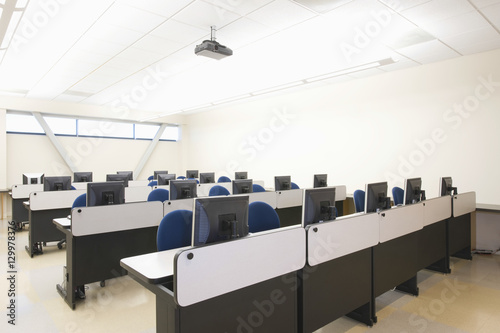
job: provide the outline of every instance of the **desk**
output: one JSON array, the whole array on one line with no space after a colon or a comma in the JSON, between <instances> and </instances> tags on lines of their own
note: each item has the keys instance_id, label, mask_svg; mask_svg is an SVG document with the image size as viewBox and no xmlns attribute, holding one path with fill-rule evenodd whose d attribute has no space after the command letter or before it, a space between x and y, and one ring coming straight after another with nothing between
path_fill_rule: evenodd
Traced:
<instances>
[{"instance_id":1,"label":"desk","mask_svg":"<svg viewBox=\"0 0 500 333\"><path fill-rule=\"evenodd\" d=\"M157 332L177 333L228 332L254 331L258 327L259 332L297 332L297 315L296 272L305 265L305 230L298 227L271 230L231 241L191 248L154 253L138 257L121 259L121 265L128 270L131 277L156 295L156 308ZM272 311L272 315L266 315L264 320L256 322L256 316L264 317L263 311ZM228 256L227 253L238 253L238 256ZM211 269L216 262L218 269ZM268 260L271 255L274 260Z\"/></svg>"},{"instance_id":2,"label":"desk","mask_svg":"<svg viewBox=\"0 0 500 333\"><path fill-rule=\"evenodd\" d=\"M13 185L11 190L12 208L12 219L16 225L16 230L18 231L22 230L23 226L28 223L29 219L29 212L24 206L23 202L29 200L29 196L31 192L39 191L43 191L43 184L26 184L28 185L20 184L17 185Z\"/></svg>"},{"instance_id":3,"label":"desk","mask_svg":"<svg viewBox=\"0 0 500 333\"><path fill-rule=\"evenodd\" d=\"M125 257L133 256L156 251L156 237L158 225L163 217L163 206L161 202L154 201L119 205L88 207L74 208L71 213L71 223L66 219L54 219L53 224L66 236L66 286L57 284L56 288L67 304L74 310L77 299L75 293L77 287L90 283L100 281L103 287L105 280L127 274L125 270L120 267L120 259Z\"/></svg>"},{"instance_id":4,"label":"desk","mask_svg":"<svg viewBox=\"0 0 500 333\"><path fill-rule=\"evenodd\" d=\"M449 255L464 259L470 260L472 259L471 250L471 215L476 209L476 195L474 191L451 196L452 204L452 216L448 221L448 247Z\"/></svg>"},{"instance_id":5,"label":"desk","mask_svg":"<svg viewBox=\"0 0 500 333\"><path fill-rule=\"evenodd\" d=\"M65 235L52 223L52 219L70 215L72 205L76 197L86 192L83 190L70 190L66 191L58 191L40 192L36 191L29 194L29 202L24 203L29 212L29 240L28 245L24 247L32 259L35 254L43 254L43 250L42 243L45 243L54 241L58 242L64 239Z\"/></svg>"}]
</instances>

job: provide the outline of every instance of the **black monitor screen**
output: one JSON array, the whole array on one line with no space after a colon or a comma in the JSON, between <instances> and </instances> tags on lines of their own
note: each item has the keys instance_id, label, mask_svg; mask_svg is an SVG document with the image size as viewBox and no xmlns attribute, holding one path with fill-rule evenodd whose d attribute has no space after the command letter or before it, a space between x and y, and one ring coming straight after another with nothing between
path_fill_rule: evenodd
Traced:
<instances>
[{"instance_id":1,"label":"black monitor screen","mask_svg":"<svg viewBox=\"0 0 500 333\"><path fill-rule=\"evenodd\" d=\"M133 179L133 171L119 171L116 173L122 175L126 175L128 176L128 180L132 181Z\"/></svg>"},{"instance_id":2,"label":"black monitor screen","mask_svg":"<svg viewBox=\"0 0 500 333\"><path fill-rule=\"evenodd\" d=\"M125 187L123 181L111 181L107 182L103 182L87 183L87 206L97 206L117 204L121 204L125 203Z\"/></svg>"},{"instance_id":3,"label":"black monitor screen","mask_svg":"<svg viewBox=\"0 0 500 333\"><path fill-rule=\"evenodd\" d=\"M92 182L93 180L93 173L91 172L74 172L74 182Z\"/></svg>"},{"instance_id":4,"label":"black monitor screen","mask_svg":"<svg viewBox=\"0 0 500 333\"><path fill-rule=\"evenodd\" d=\"M215 173L213 172L210 172L206 173L200 173L200 183L215 183ZM197 178L195 177L187 177L190 178Z\"/></svg>"},{"instance_id":5,"label":"black monitor screen","mask_svg":"<svg viewBox=\"0 0 500 333\"><path fill-rule=\"evenodd\" d=\"M190 179L197 178L198 178L198 170L187 170L186 173L186 178Z\"/></svg>"},{"instance_id":6,"label":"black monitor screen","mask_svg":"<svg viewBox=\"0 0 500 333\"><path fill-rule=\"evenodd\" d=\"M154 175L153 176L154 180L157 180L158 178L158 174L168 174L168 171L166 170L162 171L158 170L159 171L154 171Z\"/></svg>"},{"instance_id":7,"label":"black monitor screen","mask_svg":"<svg viewBox=\"0 0 500 333\"><path fill-rule=\"evenodd\" d=\"M306 189L304 193L303 211L302 226L305 227L310 224L333 220L336 218L335 197L335 187L326 188Z\"/></svg>"},{"instance_id":8,"label":"black monitor screen","mask_svg":"<svg viewBox=\"0 0 500 333\"><path fill-rule=\"evenodd\" d=\"M366 184L365 199L365 213L377 212L381 210L389 209L391 206L390 198L388 195L387 189L388 187L387 182L382 182L378 183Z\"/></svg>"},{"instance_id":9,"label":"black monitor screen","mask_svg":"<svg viewBox=\"0 0 500 333\"><path fill-rule=\"evenodd\" d=\"M175 180L176 178L176 174L158 174L157 185L169 185L170 180Z\"/></svg>"},{"instance_id":10,"label":"black monitor screen","mask_svg":"<svg viewBox=\"0 0 500 333\"><path fill-rule=\"evenodd\" d=\"M441 177L440 182L439 190L440 196L444 196L448 195L457 194L457 188L452 186L452 178L450 177Z\"/></svg>"},{"instance_id":11,"label":"black monitor screen","mask_svg":"<svg viewBox=\"0 0 500 333\"><path fill-rule=\"evenodd\" d=\"M56 191L67 190L71 190L71 177L69 176L56 176L54 177L45 177L44 182L44 191Z\"/></svg>"},{"instance_id":12,"label":"black monitor screen","mask_svg":"<svg viewBox=\"0 0 500 333\"><path fill-rule=\"evenodd\" d=\"M421 178L414 178L410 179L406 179L405 184L404 182L405 187L404 188L404 204L407 205L417 203L421 201L421 200L425 200L425 193L426 192L421 189L421 185L422 183Z\"/></svg>"},{"instance_id":13,"label":"black monitor screen","mask_svg":"<svg viewBox=\"0 0 500 333\"><path fill-rule=\"evenodd\" d=\"M42 173L30 173L28 174L23 174L23 184L43 184L44 176L44 174Z\"/></svg>"},{"instance_id":14,"label":"black monitor screen","mask_svg":"<svg viewBox=\"0 0 500 333\"><path fill-rule=\"evenodd\" d=\"M232 181L232 194L240 194L253 193L253 180L251 179L236 179Z\"/></svg>"},{"instance_id":15,"label":"black monitor screen","mask_svg":"<svg viewBox=\"0 0 500 333\"><path fill-rule=\"evenodd\" d=\"M314 175L314 188L325 187L327 187L327 174L318 174Z\"/></svg>"},{"instance_id":16,"label":"black monitor screen","mask_svg":"<svg viewBox=\"0 0 500 333\"><path fill-rule=\"evenodd\" d=\"M239 172L235 172L235 179L248 179L248 173L245 171L241 171Z\"/></svg>"},{"instance_id":17,"label":"black monitor screen","mask_svg":"<svg viewBox=\"0 0 500 333\"><path fill-rule=\"evenodd\" d=\"M195 246L243 237L247 235L249 230L248 221L248 216L249 196L239 196L229 197L225 197L213 197L198 199L195 200L193 216L193 228L192 245Z\"/></svg>"},{"instance_id":18,"label":"black monitor screen","mask_svg":"<svg viewBox=\"0 0 500 333\"><path fill-rule=\"evenodd\" d=\"M291 190L291 176L275 176L275 191Z\"/></svg>"},{"instance_id":19,"label":"black monitor screen","mask_svg":"<svg viewBox=\"0 0 500 333\"><path fill-rule=\"evenodd\" d=\"M195 198L197 197L197 184L196 180L170 180L170 200L184 199Z\"/></svg>"},{"instance_id":20,"label":"black monitor screen","mask_svg":"<svg viewBox=\"0 0 500 333\"><path fill-rule=\"evenodd\" d=\"M106 176L106 180L107 182L114 181L122 181L125 187L128 187L128 182L129 178L128 174L109 174L107 175Z\"/></svg>"}]
</instances>

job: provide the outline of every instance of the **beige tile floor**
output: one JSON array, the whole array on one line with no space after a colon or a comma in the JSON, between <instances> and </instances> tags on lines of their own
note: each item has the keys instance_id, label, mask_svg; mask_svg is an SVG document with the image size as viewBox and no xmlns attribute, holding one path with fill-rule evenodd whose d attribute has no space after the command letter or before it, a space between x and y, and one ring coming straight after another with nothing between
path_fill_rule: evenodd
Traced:
<instances>
[{"instance_id":1,"label":"beige tile floor","mask_svg":"<svg viewBox=\"0 0 500 333\"><path fill-rule=\"evenodd\" d=\"M106 287L102 288L96 283L88 285L87 299L83 302L78 303L75 310L71 310L56 291L56 284L61 283L63 278L63 267L66 261L65 249L59 250L54 243L44 248L44 254L30 258L24 249L28 242L28 234L27 230L16 233L16 301L17 309L15 327L7 323L6 309L9 299L7 295L9 289L7 259L7 220L1 220L0 241L1 239L0 258L3 269L3 276L0 280L0 288L2 313L0 325L0 332L62 332L66 333L93 332L130 332L149 333L155 332L155 300L154 295L127 276L107 281ZM452 274L445 275L424 270L418 273L420 295L415 297L391 290L377 298L377 309L378 323L371 328L347 318L340 318L315 333L360 333L364 332L403 333L437 333L456 332L485 333L500 332L500 255L475 255L472 261L452 258Z\"/></svg>"}]
</instances>

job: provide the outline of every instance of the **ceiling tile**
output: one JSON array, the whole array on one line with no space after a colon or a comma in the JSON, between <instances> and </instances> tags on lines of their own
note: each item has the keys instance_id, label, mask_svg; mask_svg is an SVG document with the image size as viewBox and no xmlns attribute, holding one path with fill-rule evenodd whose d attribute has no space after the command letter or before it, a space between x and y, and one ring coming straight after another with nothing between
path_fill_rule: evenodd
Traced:
<instances>
[{"instance_id":1,"label":"ceiling tile","mask_svg":"<svg viewBox=\"0 0 500 333\"><path fill-rule=\"evenodd\" d=\"M463 50L468 50L467 52L469 53L477 47L479 52L487 51L484 48L486 44L490 44L495 45L496 41L500 40L500 34L494 29L490 25L485 27L477 30L471 31L456 35L443 38L442 37L442 41L449 45L458 51Z\"/></svg>"},{"instance_id":2,"label":"ceiling tile","mask_svg":"<svg viewBox=\"0 0 500 333\"><path fill-rule=\"evenodd\" d=\"M221 7L201 1L196 1L188 6L173 17L176 20L202 29L206 29L207 33L210 34L210 27L215 26L221 28L242 16L229 11Z\"/></svg>"},{"instance_id":3,"label":"ceiling tile","mask_svg":"<svg viewBox=\"0 0 500 333\"><path fill-rule=\"evenodd\" d=\"M489 26L488 22L476 11L466 13L462 14L440 21L427 22L421 27L426 30L438 38L443 38L484 28Z\"/></svg>"},{"instance_id":4,"label":"ceiling tile","mask_svg":"<svg viewBox=\"0 0 500 333\"><path fill-rule=\"evenodd\" d=\"M318 13L326 13L332 10L352 1L354 0L333 0L335 1L329 0L292 0L295 2L314 11Z\"/></svg>"},{"instance_id":5,"label":"ceiling tile","mask_svg":"<svg viewBox=\"0 0 500 333\"><path fill-rule=\"evenodd\" d=\"M499 3L486 7L482 8L481 11L487 18L490 22L496 26L496 28L500 30L500 3Z\"/></svg>"},{"instance_id":6,"label":"ceiling tile","mask_svg":"<svg viewBox=\"0 0 500 333\"><path fill-rule=\"evenodd\" d=\"M275 1L246 16L249 17L248 18L277 30L282 30L316 16L315 13L305 8L287 0L275 0Z\"/></svg>"},{"instance_id":7,"label":"ceiling tile","mask_svg":"<svg viewBox=\"0 0 500 333\"><path fill-rule=\"evenodd\" d=\"M133 7L168 18L169 18L176 13L181 10L188 5L194 1L192 0L177 0L173 1L159 0L149 0L145 1L129 0L118 0L118 4L127 5Z\"/></svg>"},{"instance_id":8,"label":"ceiling tile","mask_svg":"<svg viewBox=\"0 0 500 333\"><path fill-rule=\"evenodd\" d=\"M444 20L458 15L473 11L474 7L466 0L433 0L411 8L401 11L401 14L409 20L420 26L424 25L425 23Z\"/></svg>"},{"instance_id":9,"label":"ceiling tile","mask_svg":"<svg viewBox=\"0 0 500 333\"><path fill-rule=\"evenodd\" d=\"M228 11L244 16L252 12L273 1L274 0L263 0L241 1L227 0L223 1L219 0L203 0L209 3L220 7Z\"/></svg>"},{"instance_id":10,"label":"ceiling tile","mask_svg":"<svg viewBox=\"0 0 500 333\"><path fill-rule=\"evenodd\" d=\"M171 41L163 38L147 35L132 45L133 47L146 51L158 53L164 56L171 54L180 49L183 45L177 42Z\"/></svg>"},{"instance_id":11,"label":"ceiling tile","mask_svg":"<svg viewBox=\"0 0 500 333\"><path fill-rule=\"evenodd\" d=\"M122 5L118 3L115 3L99 18L111 25L136 31L144 34L152 30L165 21L165 17L133 7L126 5Z\"/></svg>"},{"instance_id":12,"label":"ceiling tile","mask_svg":"<svg viewBox=\"0 0 500 333\"><path fill-rule=\"evenodd\" d=\"M205 37L210 35L210 30L200 28L172 19L167 21L154 30L152 31L150 35L158 37L163 38L183 44L190 43L200 40Z\"/></svg>"},{"instance_id":13,"label":"ceiling tile","mask_svg":"<svg viewBox=\"0 0 500 333\"><path fill-rule=\"evenodd\" d=\"M450 48L437 40L433 40L428 42L422 43L398 50L398 54L399 53L421 64L424 64L451 58L459 56L460 54Z\"/></svg>"},{"instance_id":14,"label":"ceiling tile","mask_svg":"<svg viewBox=\"0 0 500 333\"><path fill-rule=\"evenodd\" d=\"M471 1L477 8L481 8L489 6L495 4L500 4L500 0L471 0Z\"/></svg>"},{"instance_id":15,"label":"ceiling tile","mask_svg":"<svg viewBox=\"0 0 500 333\"><path fill-rule=\"evenodd\" d=\"M234 50L235 49L261 39L274 33L275 30L247 18L243 17L221 29L217 31L217 41L226 46Z\"/></svg>"}]
</instances>

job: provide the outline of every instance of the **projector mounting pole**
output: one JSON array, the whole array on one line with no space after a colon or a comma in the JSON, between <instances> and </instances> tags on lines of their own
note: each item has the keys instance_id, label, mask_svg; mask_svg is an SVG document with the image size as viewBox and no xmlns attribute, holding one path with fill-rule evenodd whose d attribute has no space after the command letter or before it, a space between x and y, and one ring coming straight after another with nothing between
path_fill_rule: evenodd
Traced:
<instances>
[{"instance_id":1,"label":"projector mounting pole","mask_svg":"<svg viewBox=\"0 0 500 333\"><path fill-rule=\"evenodd\" d=\"M216 39L215 34L216 30L216 26L211 26L211 41L215 41Z\"/></svg>"}]
</instances>

